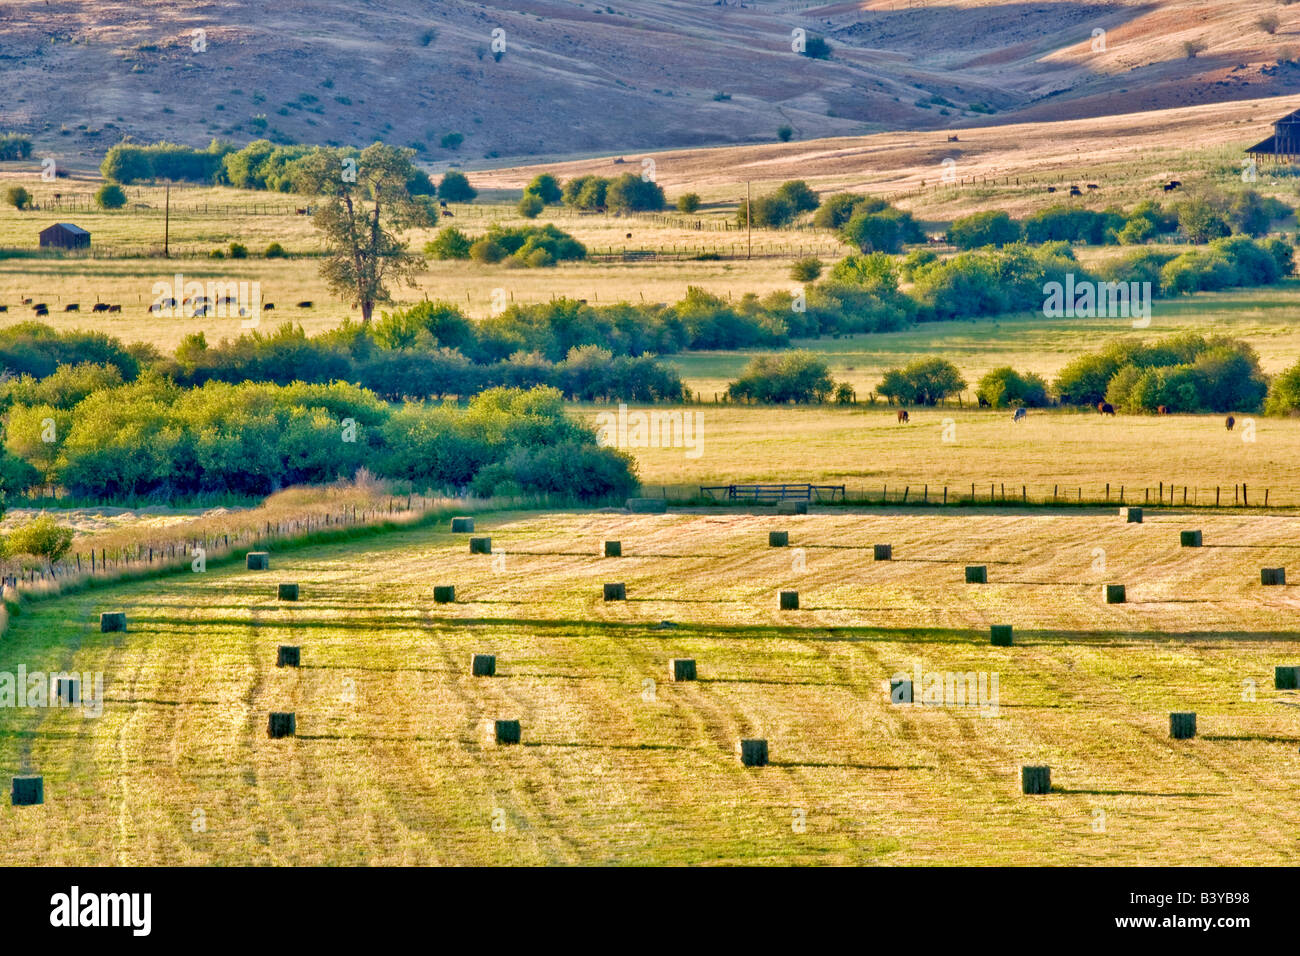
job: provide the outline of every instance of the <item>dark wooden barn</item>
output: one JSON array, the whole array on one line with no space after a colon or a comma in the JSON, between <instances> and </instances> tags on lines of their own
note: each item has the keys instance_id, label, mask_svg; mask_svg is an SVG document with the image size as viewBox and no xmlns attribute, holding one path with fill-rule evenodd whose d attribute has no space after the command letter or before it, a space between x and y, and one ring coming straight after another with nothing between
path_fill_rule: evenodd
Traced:
<instances>
[{"instance_id":1,"label":"dark wooden barn","mask_svg":"<svg viewBox=\"0 0 1300 956\"><path fill-rule=\"evenodd\" d=\"M67 223L56 223L41 231L39 235L39 244L41 248L63 248L68 249L89 248L91 241L91 233L73 224Z\"/></svg>"},{"instance_id":2,"label":"dark wooden barn","mask_svg":"<svg viewBox=\"0 0 1300 956\"><path fill-rule=\"evenodd\" d=\"M1274 122L1274 135L1246 150L1246 154L1257 161L1282 162L1294 162L1300 159L1300 109Z\"/></svg>"}]
</instances>

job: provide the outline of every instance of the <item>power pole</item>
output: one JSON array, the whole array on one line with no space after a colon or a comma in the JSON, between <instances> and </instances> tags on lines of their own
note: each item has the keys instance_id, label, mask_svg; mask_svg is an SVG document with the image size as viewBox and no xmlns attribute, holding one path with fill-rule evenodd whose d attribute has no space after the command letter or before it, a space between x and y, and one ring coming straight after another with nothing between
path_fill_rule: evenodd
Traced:
<instances>
[{"instance_id":1,"label":"power pole","mask_svg":"<svg viewBox=\"0 0 1300 956\"><path fill-rule=\"evenodd\" d=\"M746 211L747 233L747 259L752 259L752 216L751 193L751 184L748 180L746 186Z\"/></svg>"},{"instance_id":2,"label":"power pole","mask_svg":"<svg viewBox=\"0 0 1300 956\"><path fill-rule=\"evenodd\" d=\"M169 259L169 227L170 205L170 180L165 182L165 222L164 245L164 257Z\"/></svg>"}]
</instances>

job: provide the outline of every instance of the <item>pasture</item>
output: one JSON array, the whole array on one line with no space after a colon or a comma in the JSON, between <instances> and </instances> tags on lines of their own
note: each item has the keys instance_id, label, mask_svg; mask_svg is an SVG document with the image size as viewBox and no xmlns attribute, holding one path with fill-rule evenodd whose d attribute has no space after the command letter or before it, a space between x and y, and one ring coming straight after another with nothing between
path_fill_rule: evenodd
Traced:
<instances>
[{"instance_id":1,"label":"pasture","mask_svg":"<svg viewBox=\"0 0 1300 956\"><path fill-rule=\"evenodd\" d=\"M605 513L480 513L475 533L492 536L493 555L470 555L465 535L429 528L275 555L266 573L231 567L67 595L23 608L0 646L0 669L103 671L105 708L97 719L70 709L0 709L4 775L43 773L45 805L2 808L5 865L739 863L1278 864L1290 861L1297 810L1297 692L1273 689L1273 666L1300 662L1293 587L1261 588L1258 569L1294 560L1295 517L1155 512L1135 526L1108 511L936 514L898 509L787 516L710 512L646 516ZM997 673L996 717L978 707L892 704L887 684L893 673ZM1019 767L1050 764L1054 791L1042 797L1020 794ZM768 740L770 766L742 768L734 747L749 736ZM484 722L520 719L523 746L492 744ZM1169 712L1197 712L1199 737L1170 740ZM267 739L268 712L295 712L297 737ZM127 613L127 633L99 634L97 616L108 609ZM694 658L699 680L672 683L669 659ZM496 677L470 676L471 653L496 654ZM1102 604L1102 583L1126 583L1128 604ZM275 667L280 644L300 646L301 668ZM989 624L1014 625L1013 646L990 646ZM962 584L965 564L987 565L988 585ZM800 610L777 611L777 589L799 590ZM601 584L625 582L627 601L603 603ZM1202 529L1205 548L1179 548L1179 530ZM277 582L299 583L299 602L276 602ZM433 604L434 585L454 584L455 604ZM789 530L789 548L768 548L768 530ZM873 562L872 544L890 542L894 560ZM621 540L622 558L599 557L605 539Z\"/></svg>"}]
</instances>

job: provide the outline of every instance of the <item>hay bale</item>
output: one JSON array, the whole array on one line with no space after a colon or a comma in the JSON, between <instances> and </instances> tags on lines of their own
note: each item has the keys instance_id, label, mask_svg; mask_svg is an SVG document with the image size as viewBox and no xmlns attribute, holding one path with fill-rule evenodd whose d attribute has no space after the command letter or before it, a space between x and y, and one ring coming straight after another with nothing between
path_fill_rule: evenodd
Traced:
<instances>
[{"instance_id":1,"label":"hay bale","mask_svg":"<svg viewBox=\"0 0 1300 956\"><path fill-rule=\"evenodd\" d=\"M603 586L603 596L605 601L621 601L626 600L626 588L624 583L605 583Z\"/></svg>"},{"instance_id":2,"label":"hay bale","mask_svg":"<svg viewBox=\"0 0 1300 956\"><path fill-rule=\"evenodd\" d=\"M913 703L913 683L910 679L896 678L890 680L890 699L892 704L909 704Z\"/></svg>"},{"instance_id":3,"label":"hay bale","mask_svg":"<svg viewBox=\"0 0 1300 956\"><path fill-rule=\"evenodd\" d=\"M521 743L521 726L519 720L496 720L494 726L496 744L502 745L517 744Z\"/></svg>"},{"instance_id":4,"label":"hay bale","mask_svg":"<svg viewBox=\"0 0 1300 956\"><path fill-rule=\"evenodd\" d=\"M1202 533L1200 530L1180 531L1180 547L1193 547L1197 548L1202 547Z\"/></svg>"},{"instance_id":5,"label":"hay bale","mask_svg":"<svg viewBox=\"0 0 1300 956\"><path fill-rule=\"evenodd\" d=\"M293 712L271 712L269 716L268 729L268 736L275 739L296 735L296 718Z\"/></svg>"},{"instance_id":6,"label":"hay bale","mask_svg":"<svg viewBox=\"0 0 1300 956\"><path fill-rule=\"evenodd\" d=\"M43 795L43 777L35 775L12 777L11 794L11 805L16 806L40 805L44 803Z\"/></svg>"},{"instance_id":7,"label":"hay bale","mask_svg":"<svg viewBox=\"0 0 1300 956\"><path fill-rule=\"evenodd\" d=\"M299 585L296 583L280 583L278 586L277 596L279 601L299 601Z\"/></svg>"},{"instance_id":8,"label":"hay bale","mask_svg":"<svg viewBox=\"0 0 1300 956\"><path fill-rule=\"evenodd\" d=\"M656 498L629 498L626 502L626 509L632 513L647 514L659 514L666 513L667 503L666 499Z\"/></svg>"},{"instance_id":9,"label":"hay bale","mask_svg":"<svg viewBox=\"0 0 1300 956\"><path fill-rule=\"evenodd\" d=\"M1051 791L1050 766L1022 766L1022 793L1027 794L1047 794Z\"/></svg>"},{"instance_id":10,"label":"hay bale","mask_svg":"<svg viewBox=\"0 0 1300 956\"><path fill-rule=\"evenodd\" d=\"M808 512L808 501L790 501L782 500L777 503L777 513L788 515L806 515Z\"/></svg>"},{"instance_id":11,"label":"hay bale","mask_svg":"<svg viewBox=\"0 0 1300 956\"><path fill-rule=\"evenodd\" d=\"M1143 509L1139 507L1126 507L1119 510L1120 517L1127 523L1143 523Z\"/></svg>"},{"instance_id":12,"label":"hay bale","mask_svg":"<svg viewBox=\"0 0 1300 956\"><path fill-rule=\"evenodd\" d=\"M451 521L451 533L472 533L475 529L474 518L470 517L453 517Z\"/></svg>"},{"instance_id":13,"label":"hay bale","mask_svg":"<svg viewBox=\"0 0 1300 956\"><path fill-rule=\"evenodd\" d=\"M892 546L888 544L877 544L873 546L873 559L876 561L887 561L892 560Z\"/></svg>"},{"instance_id":14,"label":"hay bale","mask_svg":"<svg viewBox=\"0 0 1300 956\"><path fill-rule=\"evenodd\" d=\"M1172 712L1169 717L1170 727L1170 736L1175 739L1189 739L1196 736L1196 714L1189 712Z\"/></svg>"},{"instance_id":15,"label":"hay bale","mask_svg":"<svg viewBox=\"0 0 1300 956\"><path fill-rule=\"evenodd\" d=\"M1275 688L1280 690L1285 689L1293 690L1300 689L1300 666L1275 666Z\"/></svg>"},{"instance_id":16,"label":"hay bale","mask_svg":"<svg viewBox=\"0 0 1300 956\"><path fill-rule=\"evenodd\" d=\"M488 677L495 676L495 655L481 654L472 654L471 669L472 676L481 677Z\"/></svg>"},{"instance_id":17,"label":"hay bale","mask_svg":"<svg viewBox=\"0 0 1300 956\"><path fill-rule=\"evenodd\" d=\"M1105 603L1110 604L1115 604L1126 603L1126 590L1125 585L1109 584L1103 586L1103 594Z\"/></svg>"},{"instance_id":18,"label":"hay bale","mask_svg":"<svg viewBox=\"0 0 1300 956\"><path fill-rule=\"evenodd\" d=\"M269 570L269 552L249 552L246 557L246 568L249 570Z\"/></svg>"},{"instance_id":19,"label":"hay bale","mask_svg":"<svg viewBox=\"0 0 1300 956\"><path fill-rule=\"evenodd\" d=\"M987 584L987 570L986 566L967 566L965 569L965 583Z\"/></svg>"},{"instance_id":20,"label":"hay bale","mask_svg":"<svg viewBox=\"0 0 1300 956\"><path fill-rule=\"evenodd\" d=\"M1013 627L1010 625L991 625L991 643L993 646L1008 647L1013 645Z\"/></svg>"},{"instance_id":21,"label":"hay bale","mask_svg":"<svg viewBox=\"0 0 1300 956\"><path fill-rule=\"evenodd\" d=\"M291 645L280 645L277 649L277 654L276 667L300 667L300 647Z\"/></svg>"},{"instance_id":22,"label":"hay bale","mask_svg":"<svg viewBox=\"0 0 1300 956\"><path fill-rule=\"evenodd\" d=\"M670 659L670 672L672 680L676 682L681 681L693 681L697 679L696 663L694 659Z\"/></svg>"},{"instance_id":23,"label":"hay bale","mask_svg":"<svg viewBox=\"0 0 1300 956\"><path fill-rule=\"evenodd\" d=\"M742 739L739 743L738 751L742 765L747 766L766 766L768 762L768 747L766 739Z\"/></svg>"},{"instance_id":24,"label":"hay bale","mask_svg":"<svg viewBox=\"0 0 1300 956\"><path fill-rule=\"evenodd\" d=\"M434 586L434 598L436 604L455 603L455 587L451 585Z\"/></svg>"},{"instance_id":25,"label":"hay bale","mask_svg":"<svg viewBox=\"0 0 1300 956\"><path fill-rule=\"evenodd\" d=\"M604 557L621 557L621 542L616 540L608 540L604 542Z\"/></svg>"},{"instance_id":26,"label":"hay bale","mask_svg":"<svg viewBox=\"0 0 1300 956\"><path fill-rule=\"evenodd\" d=\"M492 554L491 537L472 537L469 541L469 549L471 554Z\"/></svg>"},{"instance_id":27,"label":"hay bale","mask_svg":"<svg viewBox=\"0 0 1300 956\"><path fill-rule=\"evenodd\" d=\"M1285 585L1285 568L1261 568L1261 584L1265 586L1276 586Z\"/></svg>"},{"instance_id":28,"label":"hay bale","mask_svg":"<svg viewBox=\"0 0 1300 956\"><path fill-rule=\"evenodd\" d=\"M101 626L101 632L125 632L127 628L126 620L126 616L124 612L105 612L101 614L100 624Z\"/></svg>"},{"instance_id":29,"label":"hay bale","mask_svg":"<svg viewBox=\"0 0 1300 956\"><path fill-rule=\"evenodd\" d=\"M795 610L799 609L799 593L796 591L779 591L779 610Z\"/></svg>"},{"instance_id":30,"label":"hay bale","mask_svg":"<svg viewBox=\"0 0 1300 956\"><path fill-rule=\"evenodd\" d=\"M785 531L771 531L769 534L769 547L787 547L789 543L789 533Z\"/></svg>"}]
</instances>

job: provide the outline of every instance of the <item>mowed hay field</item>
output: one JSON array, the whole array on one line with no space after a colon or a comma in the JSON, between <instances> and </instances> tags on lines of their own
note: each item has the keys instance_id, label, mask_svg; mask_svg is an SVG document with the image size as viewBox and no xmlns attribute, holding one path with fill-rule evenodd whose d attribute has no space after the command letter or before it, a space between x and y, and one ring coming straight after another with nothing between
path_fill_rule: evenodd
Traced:
<instances>
[{"instance_id":1,"label":"mowed hay field","mask_svg":"<svg viewBox=\"0 0 1300 956\"><path fill-rule=\"evenodd\" d=\"M991 483L996 484L998 500L1020 498L1022 485L1030 501L1050 498L1055 485L1061 498L1104 501L1109 482L1111 500L1117 502L1122 486L1126 502L1142 505L1145 488L1153 504L1173 486L1179 506L1186 486L1188 505L1215 506L1215 487L1221 488L1221 504L1233 505L1234 485L1246 483L1248 504L1261 506L1267 488L1270 506L1300 507L1300 420L1237 414L1232 432L1221 415L1101 415L1094 411L1030 410L1025 421L1013 422L1013 411L948 407L911 409L909 424L898 423L896 409L883 406L764 406L704 405L673 409L630 406L628 440L634 439L633 412L693 415L692 448L685 447L683 428L646 430L661 447L630 447L645 493L682 498L698 492L698 486L755 483L805 483L842 485L875 501L909 492L909 502L919 499L927 485L931 503L949 486L950 495L969 500L972 482L979 502L988 503ZM601 413L619 414L613 406L582 406L582 418L598 430L609 422ZM674 434L679 445L667 445Z\"/></svg>"},{"instance_id":2,"label":"mowed hay field","mask_svg":"<svg viewBox=\"0 0 1300 956\"><path fill-rule=\"evenodd\" d=\"M495 555L470 555L466 536L424 528L370 540L273 555L269 573L231 567L67 596L24 608L0 645L0 670L59 668L104 672L106 706L97 720L70 710L0 710L4 774L44 773L45 805L1 808L4 864L1130 863L1290 863L1300 814L1300 694L1273 689L1273 666L1300 662L1295 587L1260 587L1259 566L1284 566L1297 555L1297 517L1148 513L1145 524L1123 525L1114 513L929 513L897 511L774 517L726 512L636 516L612 513L478 515L476 533L491 536ZM998 716L972 708L891 705L889 675L914 670L998 673ZM767 738L772 765L744 769L733 752L740 737ZM483 724L499 717L522 721L523 746L492 745ZM1050 764L1053 793L1021 795L1020 765ZM1169 740L1169 712L1196 711L1200 737ZM267 714L294 710L298 737L268 740ZM126 611L128 633L100 635L95 619L102 610ZM668 660L695 658L699 681L670 683ZM470 677L471 653L497 654L497 677ZM301 645L302 669L275 668L277 644ZM1099 594L1103 582L1126 583L1130 604L1104 605ZM1014 647L989 646L991 623L1015 625ZM801 610L778 612L778 588L800 590ZM1203 529L1205 548L1179 549L1179 529ZM625 582L628 601L603 603L601 583ZM965 564L987 565L988 585L962 584ZM276 583L300 582L301 602L277 603ZM433 604L434 584L455 584L457 604ZM789 530L790 549L767 548L768 530ZM872 543L892 543L894 562L872 562ZM604 539L621 540L624 558L598 558Z\"/></svg>"}]
</instances>

